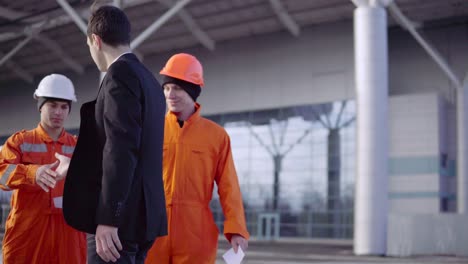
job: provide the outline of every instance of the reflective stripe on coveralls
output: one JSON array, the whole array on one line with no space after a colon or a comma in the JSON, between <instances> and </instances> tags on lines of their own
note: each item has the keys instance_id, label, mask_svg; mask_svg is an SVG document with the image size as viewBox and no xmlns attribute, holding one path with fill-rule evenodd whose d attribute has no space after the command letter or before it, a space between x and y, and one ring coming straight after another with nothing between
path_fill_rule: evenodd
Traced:
<instances>
[{"instance_id":1,"label":"reflective stripe on coveralls","mask_svg":"<svg viewBox=\"0 0 468 264\"><path fill-rule=\"evenodd\" d=\"M21 152L25 153L30 152L45 153L47 152L47 148L45 144L38 144L24 143L20 145Z\"/></svg>"},{"instance_id":2,"label":"reflective stripe on coveralls","mask_svg":"<svg viewBox=\"0 0 468 264\"><path fill-rule=\"evenodd\" d=\"M8 181L10 177L12 172L16 169L16 165L12 164L9 164L6 169L3 174L2 174L0 179L0 183L4 188L6 191L11 190L7 185L6 187L6 182Z\"/></svg>"},{"instance_id":3,"label":"reflective stripe on coveralls","mask_svg":"<svg viewBox=\"0 0 468 264\"><path fill-rule=\"evenodd\" d=\"M86 263L86 243L84 234L73 229L66 224L61 209L54 206L54 198L59 200L63 193L64 180L57 182L55 188L48 193L43 191L35 182L35 175L38 168L43 164L48 164L56 161L55 152L71 157L71 153L64 153L63 149L71 150L76 144L76 138L63 131L57 141L53 141L39 125L35 130L17 132L6 141L0 153L0 186L3 190L14 189L11 202L11 210L5 226L5 234L2 246L4 264L12 263L17 264L68 263L73 264Z\"/></svg>"}]
</instances>

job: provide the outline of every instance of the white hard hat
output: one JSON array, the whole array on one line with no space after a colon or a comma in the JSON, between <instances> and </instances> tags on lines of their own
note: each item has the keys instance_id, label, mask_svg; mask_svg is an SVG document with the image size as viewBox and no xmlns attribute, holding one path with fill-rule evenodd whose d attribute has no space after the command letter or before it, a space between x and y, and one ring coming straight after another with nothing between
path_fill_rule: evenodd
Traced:
<instances>
[{"instance_id":1,"label":"white hard hat","mask_svg":"<svg viewBox=\"0 0 468 264\"><path fill-rule=\"evenodd\" d=\"M77 101L75 93L73 84L70 79L63 75L59 74L51 74L44 77L40 82L37 89L35 90L33 98L37 99L40 97L46 97L57 98L76 102Z\"/></svg>"}]
</instances>

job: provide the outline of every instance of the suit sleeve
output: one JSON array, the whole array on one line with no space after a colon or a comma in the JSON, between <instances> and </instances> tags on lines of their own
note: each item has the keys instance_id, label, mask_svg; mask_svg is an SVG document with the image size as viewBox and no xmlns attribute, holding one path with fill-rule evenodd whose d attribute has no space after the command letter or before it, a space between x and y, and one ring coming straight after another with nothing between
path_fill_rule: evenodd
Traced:
<instances>
[{"instance_id":1,"label":"suit sleeve","mask_svg":"<svg viewBox=\"0 0 468 264\"><path fill-rule=\"evenodd\" d=\"M21 164L22 160L21 147L22 139L21 135L18 133L8 139L0 151L0 189L7 191L14 189L27 188L40 190L40 187L36 185L35 176L37 170L40 165L30 164L29 165Z\"/></svg>"},{"instance_id":2,"label":"suit sleeve","mask_svg":"<svg viewBox=\"0 0 468 264\"><path fill-rule=\"evenodd\" d=\"M114 75L110 75L106 77L103 89L104 95L104 103L103 120L106 140L103 150L103 160L102 164L103 168L102 185L96 216L97 224L108 225L117 227L121 224L126 202L134 176L140 147L140 136L142 129L142 107L140 97L131 89L137 89L140 85L138 79L129 77L124 81L118 78Z\"/></svg>"},{"instance_id":3,"label":"suit sleeve","mask_svg":"<svg viewBox=\"0 0 468 264\"><path fill-rule=\"evenodd\" d=\"M233 234L237 234L240 235L246 239L249 239L249 234L247 230L246 225L242 197L234 164L231 149L229 137L225 135L219 156L220 157L217 169L217 173L215 179L218 186L218 192L223 211L225 217L224 226L224 234L227 240L230 241Z\"/></svg>"}]
</instances>

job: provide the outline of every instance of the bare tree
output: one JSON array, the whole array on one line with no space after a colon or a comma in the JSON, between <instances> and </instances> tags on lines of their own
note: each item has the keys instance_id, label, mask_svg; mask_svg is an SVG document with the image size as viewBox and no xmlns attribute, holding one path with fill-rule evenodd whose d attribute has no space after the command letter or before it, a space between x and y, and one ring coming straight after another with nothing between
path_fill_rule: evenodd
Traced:
<instances>
[{"instance_id":1,"label":"bare tree","mask_svg":"<svg viewBox=\"0 0 468 264\"><path fill-rule=\"evenodd\" d=\"M355 120L355 115L346 120L343 118L343 114L348 102L343 100L340 104L335 120L333 120L332 115L333 111L329 111L325 113L321 113L316 118L324 128L328 129L328 136L327 147L328 151L327 166L327 206L328 224L333 228L330 228L329 236L338 238L339 234L340 214L342 210L341 205L341 196L340 192L341 188L340 181L341 183L341 145L340 130L352 124Z\"/></svg>"},{"instance_id":2,"label":"bare tree","mask_svg":"<svg viewBox=\"0 0 468 264\"><path fill-rule=\"evenodd\" d=\"M313 124L318 122L323 127L329 131L328 136L328 157L327 161L328 167L327 177L328 182L327 191L327 209L329 216L329 223L334 226L339 219L340 202L340 169L341 165L340 152L340 130L352 124L355 120L355 116L345 120L344 113L348 102L343 100L335 112L332 103L291 107L268 110L263 110L252 112L233 113L210 117L214 121L223 125L227 123L234 122L239 123L247 127L251 134L255 139L269 154L273 161L273 183L272 187L273 195L271 203L266 203L267 208L275 211L279 210L280 193L280 177L284 158L309 135L313 128ZM298 137L291 143L287 143L285 140L291 117L301 117L306 121L310 121L310 126L302 131ZM268 136L260 135L255 128L261 126L266 126L268 131ZM334 230L331 235L334 236L336 232Z\"/></svg>"}]
</instances>

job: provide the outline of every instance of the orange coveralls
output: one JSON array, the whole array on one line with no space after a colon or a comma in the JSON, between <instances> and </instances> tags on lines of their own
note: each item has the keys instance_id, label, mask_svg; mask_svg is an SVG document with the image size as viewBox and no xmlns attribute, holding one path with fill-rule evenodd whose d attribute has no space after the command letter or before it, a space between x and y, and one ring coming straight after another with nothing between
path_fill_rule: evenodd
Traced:
<instances>
[{"instance_id":1,"label":"orange coveralls","mask_svg":"<svg viewBox=\"0 0 468 264\"><path fill-rule=\"evenodd\" d=\"M64 130L55 143L47 134L39 124L34 130L18 132L11 136L4 145L0 153L0 188L4 190L13 190L10 213L6 222L5 233L2 247L4 264L42 264L63 263L72 264L86 263L86 243L85 234L75 230L66 224L59 201L63 194L64 180L57 182L55 188L47 193L35 184L35 175L38 168L42 165L56 162L55 152L71 157L76 143L76 138ZM54 198L57 203L57 208L54 204Z\"/></svg>"},{"instance_id":2,"label":"orange coveralls","mask_svg":"<svg viewBox=\"0 0 468 264\"><path fill-rule=\"evenodd\" d=\"M184 124L180 129L176 116L170 112L166 115L163 162L163 175L168 217L168 236L158 238L148 253L145 264L179 264L183 263L214 264L216 259L218 237L219 233L209 206L212 197L214 182L216 182L225 218L224 225L224 235L230 241L232 234L239 234L248 240L249 234L246 227L244 211L241 194L232 156L229 137L223 128L211 121L200 116L200 106L196 103L196 111Z\"/></svg>"}]
</instances>

